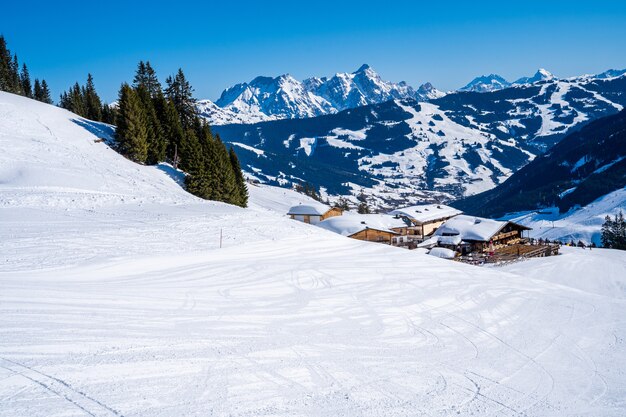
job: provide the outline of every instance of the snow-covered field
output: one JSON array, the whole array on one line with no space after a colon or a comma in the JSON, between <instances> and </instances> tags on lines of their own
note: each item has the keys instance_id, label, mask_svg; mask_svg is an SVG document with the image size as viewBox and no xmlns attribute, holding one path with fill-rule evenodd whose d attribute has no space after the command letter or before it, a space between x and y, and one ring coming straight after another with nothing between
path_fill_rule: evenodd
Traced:
<instances>
[{"instance_id":1,"label":"snow-covered field","mask_svg":"<svg viewBox=\"0 0 626 417\"><path fill-rule=\"evenodd\" d=\"M115 154L65 111L0 92L0 396L0 415L5 416L412 416L485 415L500 416L623 416L626 412L626 256L610 250L566 251L564 256L531 261L501 269L472 267L385 245L356 241L285 218L286 208L306 198L282 189L250 187L251 209L198 200L182 191L169 167L140 167ZM106 127L90 124L91 131Z\"/></svg>"}]
</instances>

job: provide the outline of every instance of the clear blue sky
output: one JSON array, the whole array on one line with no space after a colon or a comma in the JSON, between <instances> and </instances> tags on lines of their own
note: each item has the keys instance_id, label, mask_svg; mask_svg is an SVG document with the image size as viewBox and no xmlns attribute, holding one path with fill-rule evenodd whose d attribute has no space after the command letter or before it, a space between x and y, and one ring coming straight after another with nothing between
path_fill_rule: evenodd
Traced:
<instances>
[{"instance_id":1,"label":"clear blue sky","mask_svg":"<svg viewBox=\"0 0 626 417\"><path fill-rule=\"evenodd\" d=\"M249 1L223 0L219 2L151 1L111 1L63 1L4 2L0 16L0 31L6 38L10 49L29 65L31 75L48 79L56 101L59 93L77 80L84 82L87 73L92 72L100 95L108 101L114 100L121 81L131 81L138 60L150 60L162 81L179 67L183 68L195 89L195 97L216 99L224 88L260 75L291 74L299 79L355 70L363 63L369 63L386 79L394 81L404 80L415 87L428 80L442 90L461 87L475 76L495 72L511 80L532 73L541 66L562 77L603 71L609 68L626 68L626 0L586 1L435 1L431 2L405 1Z\"/></svg>"}]
</instances>

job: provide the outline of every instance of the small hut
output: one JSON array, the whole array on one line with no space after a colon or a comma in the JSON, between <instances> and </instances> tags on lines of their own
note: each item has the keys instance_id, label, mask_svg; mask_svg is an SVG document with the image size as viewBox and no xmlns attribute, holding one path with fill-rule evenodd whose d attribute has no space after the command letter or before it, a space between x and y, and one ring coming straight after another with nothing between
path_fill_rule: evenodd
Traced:
<instances>
[{"instance_id":1,"label":"small hut","mask_svg":"<svg viewBox=\"0 0 626 417\"><path fill-rule=\"evenodd\" d=\"M310 224L317 224L328 218L336 216L341 216L343 212L340 208L334 207L330 207L321 203L308 203L306 204L301 204L291 207L287 214L293 219Z\"/></svg>"}]
</instances>

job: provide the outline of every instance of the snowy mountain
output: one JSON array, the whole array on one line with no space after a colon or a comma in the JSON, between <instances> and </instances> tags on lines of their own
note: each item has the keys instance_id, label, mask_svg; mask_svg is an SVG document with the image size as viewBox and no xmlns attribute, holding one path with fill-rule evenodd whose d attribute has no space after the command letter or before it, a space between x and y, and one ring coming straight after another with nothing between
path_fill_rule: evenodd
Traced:
<instances>
[{"instance_id":1,"label":"snowy mountain","mask_svg":"<svg viewBox=\"0 0 626 417\"><path fill-rule=\"evenodd\" d=\"M498 90L509 87L511 84L506 80L502 77L496 74L492 74L488 75L485 75L475 78L469 83L460 89L458 91L464 91L485 92Z\"/></svg>"},{"instance_id":2,"label":"snowy mountain","mask_svg":"<svg viewBox=\"0 0 626 417\"><path fill-rule=\"evenodd\" d=\"M529 77L523 77L513 82L512 84L531 84L543 81L549 81L555 79L554 75L548 71L540 67L533 76Z\"/></svg>"},{"instance_id":3,"label":"snowy mountain","mask_svg":"<svg viewBox=\"0 0 626 417\"><path fill-rule=\"evenodd\" d=\"M618 112L626 103L626 76L606 79L586 78L567 80L554 79L538 84L526 84L489 92L458 92L431 99L429 103L421 103L408 99L355 108L335 114L306 119L282 120L251 125L227 125L214 127L224 140L234 145L246 171L261 181L284 186L307 182L324 189L331 196L355 196L362 190L373 196L373 204L386 207L406 198L416 202L423 200L449 200L485 191L501 183L514 172L563 138L569 132L597 118Z\"/></svg>"},{"instance_id":4,"label":"snowy mountain","mask_svg":"<svg viewBox=\"0 0 626 417\"><path fill-rule=\"evenodd\" d=\"M410 98L427 100L440 97L445 94L437 90L429 83L422 85L417 91L404 82L394 83L383 80L370 66L364 65L352 73L338 73L331 77L310 78L301 82L288 75L282 75L278 77L258 77L248 83L242 83L226 89L215 103L208 100L199 100L198 107L200 113L213 125L219 125L237 123L254 123L263 121L312 117L336 113L343 110L371 104L381 103L393 99Z\"/></svg>"},{"instance_id":5,"label":"snowy mountain","mask_svg":"<svg viewBox=\"0 0 626 417\"><path fill-rule=\"evenodd\" d=\"M559 220L560 225L573 224L584 230L584 240L599 243L599 228L605 215L614 213L620 208L626 211L626 109L617 114L596 120L580 130L569 135L553 147L545 154L535 159L513 175L504 183L490 191L453 203L456 207L473 214L492 216L499 216L509 213L531 210L527 213L519 213L510 217L533 224L542 221L551 222ZM543 237L559 235L564 239L573 238L576 227L569 227L552 230ZM584 225L593 227L592 234Z\"/></svg>"}]
</instances>

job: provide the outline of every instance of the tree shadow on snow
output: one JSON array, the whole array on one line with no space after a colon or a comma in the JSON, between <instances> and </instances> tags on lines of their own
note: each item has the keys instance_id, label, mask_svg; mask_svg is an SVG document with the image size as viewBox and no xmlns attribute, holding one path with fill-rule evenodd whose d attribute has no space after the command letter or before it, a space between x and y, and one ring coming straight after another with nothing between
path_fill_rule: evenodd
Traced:
<instances>
[{"instance_id":1,"label":"tree shadow on snow","mask_svg":"<svg viewBox=\"0 0 626 417\"><path fill-rule=\"evenodd\" d=\"M103 123L93 121L84 119L71 119L72 122L82 127L94 135L99 139L101 139L105 142L110 146L114 145L115 141L115 130L114 126Z\"/></svg>"},{"instance_id":2,"label":"tree shadow on snow","mask_svg":"<svg viewBox=\"0 0 626 417\"><path fill-rule=\"evenodd\" d=\"M166 163L160 163L155 167L167 175L171 178L182 187L184 188L185 184L185 175L182 171L174 169L170 164Z\"/></svg>"}]
</instances>

